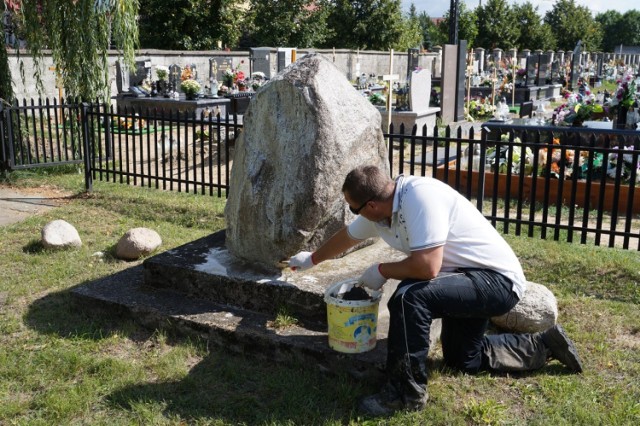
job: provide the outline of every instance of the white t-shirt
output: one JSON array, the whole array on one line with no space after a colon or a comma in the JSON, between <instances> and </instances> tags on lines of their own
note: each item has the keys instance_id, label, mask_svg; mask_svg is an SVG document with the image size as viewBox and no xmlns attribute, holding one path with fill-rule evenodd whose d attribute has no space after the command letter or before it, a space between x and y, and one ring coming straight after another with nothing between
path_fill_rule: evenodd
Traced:
<instances>
[{"instance_id":1,"label":"white t-shirt","mask_svg":"<svg viewBox=\"0 0 640 426\"><path fill-rule=\"evenodd\" d=\"M385 222L374 223L359 215L348 227L348 233L352 238L360 240L380 236L386 243L408 255L413 251L442 246L444 251L441 272L450 272L462 268L477 268L490 269L502 274L513 281L515 292L521 300L526 288L526 279L519 261L509 245L472 203L446 184L430 177L401 176L397 178L390 226Z\"/></svg>"}]
</instances>

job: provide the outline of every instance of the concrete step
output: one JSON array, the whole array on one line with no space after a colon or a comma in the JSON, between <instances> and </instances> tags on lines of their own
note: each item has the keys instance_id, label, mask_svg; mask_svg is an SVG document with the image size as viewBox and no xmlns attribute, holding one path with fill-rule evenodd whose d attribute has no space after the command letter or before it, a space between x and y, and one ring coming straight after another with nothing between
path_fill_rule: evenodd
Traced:
<instances>
[{"instance_id":1,"label":"concrete step","mask_svg":"<svg viewBox=\"0 0 640 426\"><path fill-rule=\"evenodd\" d=\"M305 328L303 324L277 329L273 326L274 315L251 311L192 297L180 292L146 286L143 282L143 266L136 266L113 275L72 289L72 294L81 299L85 307L94 310L98 308L110 314L127 314L145 326L151 328L169 329L180 334L205 338L218 347L237 353L247 354L271 361L288 362L293 358L330 372L345 372L362 379L380 379L386 356L386 331L379 331L377 345L373 350L358 354L343 354L329 348L327 332Z\"/></svg>"}]
</instances>

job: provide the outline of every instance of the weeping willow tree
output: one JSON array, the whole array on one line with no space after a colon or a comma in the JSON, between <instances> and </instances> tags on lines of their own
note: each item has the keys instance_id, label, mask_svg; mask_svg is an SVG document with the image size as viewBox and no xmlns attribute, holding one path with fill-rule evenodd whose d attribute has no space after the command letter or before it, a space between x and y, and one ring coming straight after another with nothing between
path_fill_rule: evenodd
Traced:
<instances>
[{"instance_id":1,"label":"weeping willow tree","mask_svg":"<svg viewBox=\"0 0 640 426\"><path fill-rule=\"evenodd\" d=\"M2 44L0 44L0 102L3 100L9 103L13 100L12 80L11 71L9 67L8 57L6 47L4 43L4 19L2 19L2 13L4 12L4 8L0 8L0 32L0 36L2 36Z\"/></svg>"},{"instance_id":2,"label":"weeping willow tree","mask_svg":"<svg viewBox=\"0 0 640 426\"><path fill-rule=\"evenodd\" d=\"M34 75L38 91L43 92L42 72L44 71L43 56L44 50L49 49L59 78L68 97L77 97L88 100L98 99L107 100L110 94L108 51L111 46L118 50L125 63L133 68L135 61L135 50L138 44L138 34L137 17L139 6L138 0L20 0L17 16L21 34L27 44L28 53L34 60ZM24 72L23 63L20 70Z\"/></svg>"}]
</instances>

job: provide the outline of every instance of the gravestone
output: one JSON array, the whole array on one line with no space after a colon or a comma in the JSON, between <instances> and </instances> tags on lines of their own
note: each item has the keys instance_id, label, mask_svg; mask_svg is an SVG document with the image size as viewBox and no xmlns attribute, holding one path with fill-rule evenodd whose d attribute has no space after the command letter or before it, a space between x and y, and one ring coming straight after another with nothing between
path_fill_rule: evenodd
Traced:
<instances>
[{"instance_id":1,"label":"gravestone","mask_svg":"<svg viewBox=\"0 0 640 426\"><path fill-rule=\"evenodd\" d=\"M580 62L582 55L581 41L580 39L577 43L572 55L571 64L570 78L569 80L571 89L575 89L578 85L578 80L580 76Z\"/></svg>"},{"instance_id":2,"label":"gravestone","mask_svg":"<svg viewBox=\"0 0 640 426\"><path fill-rule=\"evenodd\" d=\"M231 174L229 198L225 208L227 249L235 256L258 264L273 266L301 250L313 250L353 219L341 192L342 183L347 173L360 164L374 164L388 171L387 151L381 129L380 112L350 84L343 73L329 60L319 54L309 54L291 65L264 85L252 100L244 116L244 129L236 143L233 169Z\"/></svg>"},{"instance_id":3,"label":"gravestone","mask_svg":"<svg viewBox=\"0 0 640 426\"><path fill-rule=\"evenodd\" d=\"M271 77L271 48L267 47L262 47L258 48L251 48L250 51L251 55L250 59L252 62L252 68L254 72L260 72L264 73L267 79Z\"/></svg>"},{"instance_id":4,"label":"gravestone","mask_svg":"<svg viewBox=\"0 0 640 426\"><path fill-rule=\"evenodd\" d=\"M537 74L538 70L539 55L533 55L527 56L526 61L526 86L534 86L536 83Z\"/></svg>"},{"instance_id":5,"label":"gravestone","mask_svg":"<svg viewBox=\"0 0 640 426\"><path fill-rule=\"evenodd\" d=\"M228 57L224 57L221 61L218 66L217 71L217 80L223 82L224 80L224 74L226 70L233 70L233 59Z\"/></svg>"},{"instance_id":6,"label":"gravestone","mask_svg":"<svg viewBox=\"0 0 640 426\"><path fill-rule=\"evenodd\" d=\"M140 59L135 61L135 70L129 70L127 66L119 61L116 61L116 86L119 93L123 93L128 92L131 86L138 86L143 82L145 78L149 77L151 68L151 61L148 59Z\"/></svg>"},{"instance_id":7,"label":"gravestone","mask_svg":"<svg viewBox=\"0 0 640 426\"><path fill-rule=\"evenodd\" d=\"M536 83L537 86L543 86L547 84L548 73L549 63L549 56L545 54L539 55L539 62L538 73Z\"/></svg>"},{"instance_id":8,"label":"gravestone","mask_svg":"<svg viewBox=\"0 0 640 426\"><path fill-rule=\"evenodd\" d=\"M182 68L178 65L177 64L173 64L169 66L169 82L171 87L175 90L177 90L180 84L180 80L182 72Z\"/></svg>"},{"instance_id":9,"label":"gravestone","mask_svg":"<svg viewBox=\"0 0 640 426\"><path fill-rule=\"evenodd\" d=\"M410 110L416 112L429 110L431 87L431 74L429 70L417 70L412 72L411 71L409 78L410 82L408 98L409 100L409 106Z\"/></svg>"},{"instance_id":10,"label":"gravestone","mask_svg":"<svg viewBox=\"0 0 640 426\"><path fill-rule=\"evenodd\" d=\"M117 60L116 61L116 85L118 93L124 93L129 91L129 84L130 86L129 78L129 74L126 65Z\"/></svg>"},{"instance_id":11,"label":"gravestone","mask_svg":"<svg viewBox=\"0 0 640 426\"><path fill-rule=\"evenodd\" d=\"M456 79L457 79L456 101L455 108L455 121L460 121L464 120L464 102L466 94L466 70L467 40L460 40L458 44L457 67Z\"/></svg>"},{"instance_id":12,"label":"gravestone","mask_svg":"<svg viewBox=\"0 0 640 426\"><path fill-rule=\"evenodd\" d=\"M560 67L559 60L557 59L552 62L551 67L551 82L552 84L556 84L560 82Z\"/></svg>"}]
</instances>

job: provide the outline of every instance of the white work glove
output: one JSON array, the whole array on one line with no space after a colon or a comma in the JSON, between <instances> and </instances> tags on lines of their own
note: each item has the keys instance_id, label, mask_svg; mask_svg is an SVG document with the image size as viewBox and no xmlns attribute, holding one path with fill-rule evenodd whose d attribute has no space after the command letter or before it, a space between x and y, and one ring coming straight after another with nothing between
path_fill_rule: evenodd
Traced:
<instances>
[{"instance_id":1,"label":"white work glove","mask_svg":"<svg viewBox=\"0 0 640 426\"><path fill-rule=\"evenodd\" d=\"M378 290L384 285L387 280L380 271L380 263L376 263L371 266L366 270L364 272L358 280L358 282L369 288L373 290Z\"/></svg>"},{"instance_id":2,"label":"white work glove","mask_svg":"<svg viewBox=\"0 0 640 426\"><path fill-rule=\"evenodd\" d=\"M302 251L290 258L289 263L289 267L294 271L298 270L303 271L312 268L315 264L313 260L313 252Z\"/></svg>"}]
</instances>

